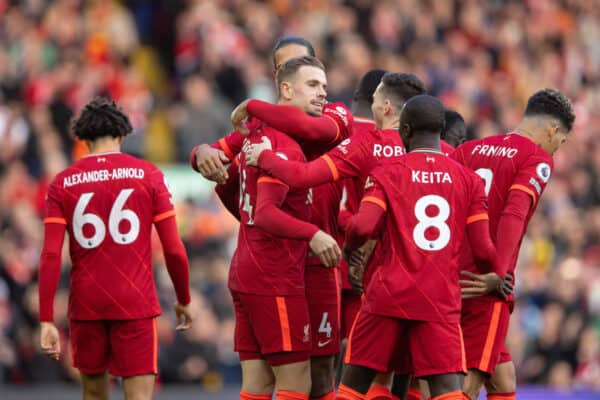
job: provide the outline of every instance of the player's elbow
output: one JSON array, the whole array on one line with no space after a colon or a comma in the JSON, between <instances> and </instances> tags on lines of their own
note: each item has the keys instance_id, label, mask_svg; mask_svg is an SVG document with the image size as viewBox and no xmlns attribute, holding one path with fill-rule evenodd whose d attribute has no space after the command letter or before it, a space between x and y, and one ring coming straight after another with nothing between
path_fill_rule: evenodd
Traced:
<instances>
[{"instance_id":1,"label":"player's elbow","mask_svg":"<svg viewBox=\"0 0 600 400\"><path fill-rule=\"evenodd\" d=\"M269 230L271 218L270 219L271 210L273 206L271 205L266 205L262 206L258 205L256 209L254 215L254 226L267 231Z\"/></svg>"}]
</instances>

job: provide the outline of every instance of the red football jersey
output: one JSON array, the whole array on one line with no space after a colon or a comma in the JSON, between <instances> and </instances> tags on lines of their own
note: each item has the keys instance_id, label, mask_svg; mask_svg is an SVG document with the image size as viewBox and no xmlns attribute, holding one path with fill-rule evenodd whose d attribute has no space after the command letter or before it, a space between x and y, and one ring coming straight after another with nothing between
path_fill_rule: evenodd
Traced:
<instances>
[{"instance_id":1,"label":"red football jersey","mask_svg":"<svg viewBox=\"0 0 600 400\"><path fill-rule=\"evenodd\" d=\"M454 152L455 148L443 140L440 140L440 146L441 152L448 156L452 153Z\"/></svg>"},{"instance_id":2,"label":"red football jersey","mask_svg":"<svg viewBox=\"0 0 600 400\"><path fill-rule=\"evenodd\" d=\"M393 129L381 130L377 129L372 131L366 131L361 135L356 138L352 137L343 141L334 149L321 157L327 162L334 179L352 177L356 177L359 183L355 196L361 199L364 191L364 183L371 170L382 161L394 161L405 154L405 150L404 145L397 129Z\"/></svg>"},{"instance_id":3,"label":"red football jersey","mask_svg":"<svg viewBox=\"0 0 600 400\"><path fill-rule=\"evenodd\" d=\"M275 180L258 168L246 165L244 152L239 153L240 196L239 211L241 216L237 248L232 258L229 279L229 288L238 292L263 295L304 295L304 269L308 246L306 241L280 238L254 226L254 213L256 208L258 184L261 180ZM261 137L266 136L270 139L275 153L285 159L305 161L305 157L298 143L286 135L266 125L255 128L245 140L243 144L258 143L262 141ZM307 190L289 191L281 210L300 220L308 221L311 217Z\"/></svg>"},{"instance_id":4,"label":"red football jersey","mask_svg":"<svg viewBox=\"0 0 600 400\"><path fill-rule=\"evenodd\" d=\"M340 181L343 185L342 198L340 204L340 212L346 212L350 214L355 214L358 210L364 187L364 177L353 177L355 178L344 179ZM361 142L363 136L372 135L376 128L375 122L371 119L356 117L355 115L352 130L352 140ZM343 289L352 289L348 279L348 265L347 260L343 258L340 265ZM343 231L338 241L341 248L343 245L344 237Z\"/></svg>"},{"instance_id":5,"label":"red football jersey","mask_svg":"<svg viewBox=\"0 0 600 400\"><path fill-rule=\"evenodd\" d=\"M73 266L70 275L69 318L78 320L118 319L132 319L152 317L160 314L155 288L151 258L151 232L153 223L174 215L173 204L162 172L150 163L122 153L104 153L87 156L57 175L48 189L46 217L46 222L66 223Z\"/></svg>"},{"instance_id":6,"label":"red football jersey","mask_svg":"<svg viewBox=\"0 0 600 400\"><path fill-rule=\"evenodd\" d=\"M338 230L338 223L337 219L343 190L343 184L338 182L334 182L317 186L310 190L311 215L311 222L327 233L335 237ZM323 116L330 118L336 123L337 131L336 137L332 142L328 143L309 141L299 141L304 153L309 161L314 159L320 156L351 135L353 123L353 116L343 103L326 103L323 108ZM311 252L307 260L307 266L321 266L321 262L319 258Z\"/></svg>"},{"instance_id":7,"label":"red football jersey","mask_svg":"<svg viewBox=\"0 0 600 400\"><path fill-rule=\"evenodd\" d=\"M526 218L526 227L534 212L545 187L551 175L553 167L553 160L551 156L528 138L518 134L511 134L491 136L483 139L467 142L457 148L451 157L477 173L485 183L485 190L489 200L490 234L495 243L498 234L497 229L500 218L510 191L515 190L520 190L532 197L532 205ZM478 272L470 254L470 250L466 249L465 258L465 269ZM514 275L514 271L518 254L515 254L507 270ZM523 231L519 243L526 232Z\"/></svg>"},{"instance_id":8,"label":"red football jersey","mask_svg":"<svg viewBox=\"0 0 600 400\"><path fill-rule=\"evenodd\" d=\"M459 285L459 258L461 245L465 238L465 226L468 222L486 218L486 201L482 180L471 171L463 167L440 152L431 150L416 150L395 161L375 168L367 181L364 201L373 202L386 210L385 228L379 239L383 252L367 290L365 307L370 313L407 319L456 323L460 322L461 292Z\"/></svg>"}]
</instances>

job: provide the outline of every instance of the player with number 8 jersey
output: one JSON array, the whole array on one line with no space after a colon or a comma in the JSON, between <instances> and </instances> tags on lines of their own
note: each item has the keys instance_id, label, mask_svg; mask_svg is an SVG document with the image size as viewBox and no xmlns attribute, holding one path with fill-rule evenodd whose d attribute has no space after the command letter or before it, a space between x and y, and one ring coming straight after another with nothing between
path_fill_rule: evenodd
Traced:
<instances>
[{"instance_id":1,"label":"player with number 8 jersey","mask_svg":"<svg viewBox=\"0 0 600 400\"><path fill-rule=\"evenodd\" d=\"M356 249L376 233L381 246L387 250L378 261L374 274L366 291L366 296L350 334L345 361L349 365L349 372L344 374L343 384L362 393L368 389L368 380L357 381L355 372L369 370L371 374L390 371L422 377L457 374L466 371L460 323L461 292L458 282L458 254L466 232L470 241L475 241L480 252L476 254L481 262L491 262L496 254L488 232L486 205L483 184L477 175L444 155L439 149L439 135L444 123L444 108L440 101L428 95L417 95L405 103L400 119L403 140L410 152L394 161L376 167L368 177L359 211L349 222L346 237L346 254ZM452 388L433 379L430 383L434 399L450 390L461 391L459 386ZM402 362L407 354L411 354L409 366ZM443 397L450 399L461 398L461 392L455 397ZM377 228L383 225L383 231L379 233Z\"/></svg>"},{"instance_id":2,"label":"player with number 8 jersey","mask_svg":"<svg viewBox=\"0 0 600 400\"><path fill-rule=\"evenodd\" d=\"M73 364L82 372L84 390L108 390L107 381L102 380L106 373L124 377L125 391L134 390L143 398L150 398L157 367L157 330L155 317L161 313L154 284L151 247L152 226L156 227L162 244L167 268L177 295L175 310L179 320L183 315L186 320L177 329L187 329L192 323L187 305L190 301L187 257L177 230L172 199L162 172L153 164L119 152L121 140L132 130L127 116L110 100L98 98L88 103L74 124L75 135L88 143L91 153L57 175L49 186L46 203L44 243L40 261L39 284L40 320L42 324L41 349L56 360L60 354L58 332L53 324L53 301L60 275L60 255L66 230L69 238L69 249L72 262L68 311Z\"/></svg>"}]
</instances>

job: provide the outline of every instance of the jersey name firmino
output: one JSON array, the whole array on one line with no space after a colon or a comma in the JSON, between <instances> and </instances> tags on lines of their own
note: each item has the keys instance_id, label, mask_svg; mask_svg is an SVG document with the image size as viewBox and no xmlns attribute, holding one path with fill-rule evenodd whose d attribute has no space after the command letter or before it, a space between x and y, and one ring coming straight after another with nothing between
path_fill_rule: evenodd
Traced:
<instances>
[{"instance_id":1,"label":"jersey name firmino","mask_svg":"<svg viewBox=\"0 0 600 400\"><path fill-rule=\"evenodd\" d=\"M518 152L518 149L510 147L501 146L485 145L476 145L472 150L471 154L477 154L490 157L502 157L511 158L515 157Z\"/></svg>"}]
</instances>

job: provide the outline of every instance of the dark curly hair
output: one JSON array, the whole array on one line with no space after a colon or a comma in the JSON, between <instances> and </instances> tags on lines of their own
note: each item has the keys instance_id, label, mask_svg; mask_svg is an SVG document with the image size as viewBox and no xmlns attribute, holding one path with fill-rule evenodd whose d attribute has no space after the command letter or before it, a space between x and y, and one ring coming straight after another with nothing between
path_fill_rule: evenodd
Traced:
<instances>
[{"instance_id":1,"label":"dark curly hair","mask_svg":"<svg viewBox=\"0 0 600 400\"><path fill-rule=\"evenodd\" d=\"M387 72L387 71L380 69L373 69L366 72L360 80L353 95L353 101L364 101L372 105L373 99L373 94L380 83L382 78Z\"/></svg>"},{"instance_id":2,"label":"dark curly hair","mask_svg":"<svg viewBox=\"0 0 600 400\"><path fill-rule=\"evenodd\" d=\"M533 94L528 100L525 112L525 116L546 115L558 119L566 130L568 133L572 129L575 118L575 113L571 101L558 90L546 88Z\"/></svg>"},{"instance_id":3,"label":"dark curly hair","mask_svg":"<svg viewBox=\"0 0 600 400\"><path fill-rule=\"evenodd\" d=\"M132 126L127 116L117 104L113 100L102 97L97 97L85 105L78 118L73 121L72 126L72 131L74 136L82 140L93 141L101 137L111 136L112 137L123 137L132 132Z\"/></svg>"},{"instance_id":4,"label":"dark curly hair","mask_svg":"<svg viewBox=\"0 0 600 400\"><path fill-rule=\"evenodd\" d=\"M403 104L409 99L415 96L425 94L426 92L424 84L416 75L407 73L392 73L388 72L382 77L381 81L383 85L382 91L386 97L390 97L399 111Z\"/></svg>"}]
</instances>

